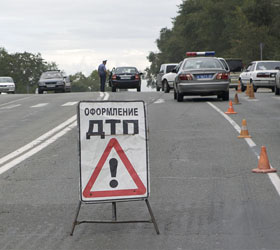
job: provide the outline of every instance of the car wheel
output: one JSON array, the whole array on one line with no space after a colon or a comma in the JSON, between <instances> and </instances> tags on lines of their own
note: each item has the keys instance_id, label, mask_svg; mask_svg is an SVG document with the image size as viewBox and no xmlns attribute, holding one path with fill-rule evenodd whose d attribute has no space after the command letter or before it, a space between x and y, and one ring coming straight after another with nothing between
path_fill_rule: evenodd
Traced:
<instances>
[{"instance_id":1,"label":"car wheel","mask_svg":"<svg viewBox=\"0 0 280 250\"><path fill-rule=\"evenodd\" d=\"M38 92L38 94L43 94L43 89L42 91L39 87Z\"/></svg>"},{"instance_id":2,"label":"car wheel","mask_svg":"<svg viewBox=\"0 0 280 250\"><path fill-rule=\"evenodd\" d=\"M229 91L227 91L223 93L222 96L222 100L224 101L228 101L229 99Z\"/></svg>"},{"instance_id":3,"label":"car wheel","mask_svg":"<svg viewBox=\"0 0 280 250\"><path fill-rule=\"evenodd\" d=\"M137 88L137 92L141 92L141 86L138 86Z\"/></svg>"},{"instance_id":4,"label":"car wheel","mask_svg":"<svg viewBox=\"0 0 280 250\"><path fill-rule=\"evenodd\" d=\"M243 84L242 80L240 79L241 90L243 93L246 89L246 88Z\"/></svg>"},{"instance_id":5,"label":"car wheel","mask_svg":"<svg viewBox=\"0 0 280 250\"><path fill-rule=\"evenodd\" d=\"M165 80L163 83L164 94L165 93L169 93L170 91L170 87L167 81Z\"/></svg>"},{"instance_id":6,"label":"car wheel","mask_svg":"<svg viewBox=\"0 0 280 250\"><path fill-rule=\"evenodd\" d=\"M184 97L182 93L177 93L177 102L182 102L183 101L183 97Z\"/></svg>"},{"instance_id":7,"label":"car wheel","mask_svg":"<svg viewBox=\"0 0 280 250\"><path fill-rule=\"evenodd\" d=\"M112 86L112 92L116 92L116 87L114 86Z\"/></svg>"},{"instance_id":8,"label":"car wheel","mask_svg":"<svg viewBox=\"0 0 280 250\"><path fill-rule=\"evenodd\" d=\"M273 93L275 91L275 87L273 87L271 89Z\"/></svg>"},{"instance_id":9,"label":"car wheel","mask_svg":"<svg viewBox=\"0 0 280 250\"><path fill-rule=\"evenodd\" d=\"M276 85L275 90L275 95L280 95L280 90Z\"/></svg>"},{"instance_id":10,"label":"car wheel","mask_svg":"<svg viewBox=\"0 0 280 250\"><path fill-rule=\"evenodd\" d=\"M174 100L178 99L177 98L177 95L175 87L173 92L174 96Z\"/></svg>"}]
</instances>

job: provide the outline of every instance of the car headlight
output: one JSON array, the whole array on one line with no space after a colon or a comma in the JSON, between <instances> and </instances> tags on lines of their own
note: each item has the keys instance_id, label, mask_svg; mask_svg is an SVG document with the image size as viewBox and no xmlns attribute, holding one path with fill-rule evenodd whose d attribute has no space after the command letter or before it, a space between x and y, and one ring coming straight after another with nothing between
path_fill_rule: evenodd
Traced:
<instances>
[{"instance_id":1,"label":"car headlight","mask_svg":"<svg viewBox=\"0 0 280 250\"><path fill-rule=\"evenodd\" d=\"M58 80L57 85L63 85L65 83L63 81L59 81Z\"/></svg>"}]
</instances>

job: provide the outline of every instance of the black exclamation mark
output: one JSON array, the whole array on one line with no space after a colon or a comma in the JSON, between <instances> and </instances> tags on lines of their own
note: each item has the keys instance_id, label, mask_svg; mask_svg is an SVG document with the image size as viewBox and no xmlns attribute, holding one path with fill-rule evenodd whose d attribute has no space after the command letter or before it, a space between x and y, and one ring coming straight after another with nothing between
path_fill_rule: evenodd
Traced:
<instances>
[{"instance_id":1,"label":"black exclamation mark","mask_svg":"<svg viewBox=\"0 0 280 250\"><path fill-rule=\"evenodd\" d=\"M117 168L118 162L115 158L111 158L109 162L110 166L111 177L113 178L116 177L117 172ZM112 188L116 188L118 185L118 181L114 179L112 180L111 180L109 184Z\"/></svg>"}]
</instances>

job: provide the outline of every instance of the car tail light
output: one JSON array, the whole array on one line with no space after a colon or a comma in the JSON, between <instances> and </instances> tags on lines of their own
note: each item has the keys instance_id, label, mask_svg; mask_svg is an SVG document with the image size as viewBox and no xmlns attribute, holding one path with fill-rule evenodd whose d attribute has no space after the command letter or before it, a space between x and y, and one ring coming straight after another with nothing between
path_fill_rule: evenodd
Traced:
<instances>
[{"instance_id":1,"label":"car tail light","mask_svg":"<svg viewBox=\"0 0 280 250\"><path fill-rule=\"evenodd\" d=\"M216 77L216 79L221 80L228 80L229 78L229 73L218 73Z\"/></svg>"},{"instance_id":2,"label":"car tail light","mask_svg":"<svg viewBox=\"0 0 280 250\"><path fill-rule=\"evenodd\" d=\"M117 78L117 76L115 74L112 76L112 80L116 80Z\"/></svg>"},{"instance_id":3,"label":"car tail light","mask_svg":"<svg viewBox=\"0 0 280 250\"><path fill-rule=\"evenodd\" d=\"M135 77L136 80L139 80L140 78L138 74L136 74Z\"/></svg>"},{"instance_id":4,"label":"car tail light","mask_svg":"<svg viewBox=\"0 0 280 250\"><path fill-rule=\"evenodd\" d=\"M257 77L270 77L270 74L266 72L259 72L258 74L257 72Z\"/></svg>"},{"instance_id":5,"label":"car tail light","mask_svg":"<svg viewBox=\"0 0 280 250\"><path fill-rule=\"evenodd\" d=\"M191 75L192 74L180 74L179 77L180 80L192 80L193 79Z\"/></svg>"}]
</instances>

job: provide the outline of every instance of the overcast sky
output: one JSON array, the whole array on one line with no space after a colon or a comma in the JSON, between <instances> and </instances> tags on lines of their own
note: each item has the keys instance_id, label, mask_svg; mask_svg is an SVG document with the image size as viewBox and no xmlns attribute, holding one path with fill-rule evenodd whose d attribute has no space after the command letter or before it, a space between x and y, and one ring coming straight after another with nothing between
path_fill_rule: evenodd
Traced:
<instances>
[{"instance_id":1,"label":"overcast sky","mask_svg":"<svg viewBox=\"0 0 280 250\"><path fill-rule=\"evenodd\" d=\"M107 68L110 69L115 66L131 65L143 70L150 65L146 58L150 51L158 51L155 42L162 27L172 28L172 18L177 16L178 7L183 0L60 0L10 0L1 2L0 19L0 47L4 47L9 53L20 52L41 53L43 58L48 62L53 61L57 63L60 69L71 75L81 71L88 76L104 59L108 59Z\"/></svg>"}]
</instances>

